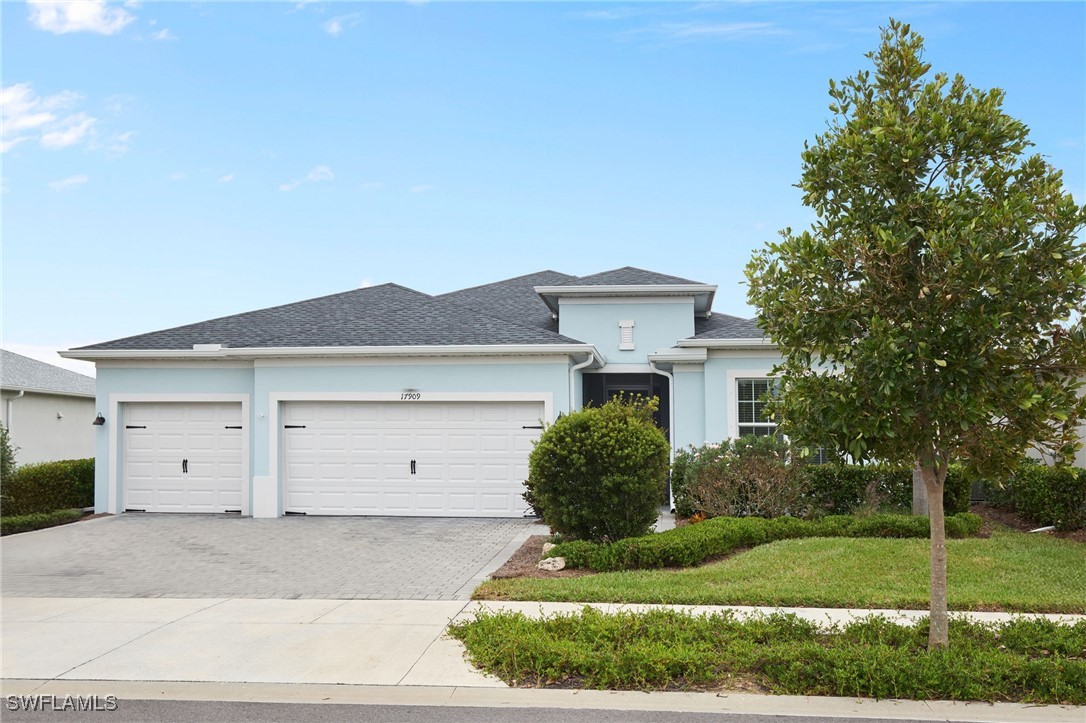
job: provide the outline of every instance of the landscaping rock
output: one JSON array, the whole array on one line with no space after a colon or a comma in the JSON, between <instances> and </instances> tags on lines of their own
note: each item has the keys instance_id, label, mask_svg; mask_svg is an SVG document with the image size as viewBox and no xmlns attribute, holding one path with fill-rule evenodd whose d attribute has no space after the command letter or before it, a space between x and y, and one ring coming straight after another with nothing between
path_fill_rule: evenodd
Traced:
<instances>
[{"instance_id":1,"label":"landscaping rock","mask_svg":"<svg viewBox=\"0 0 1086 723\"><path fill-rule=\"evenodd\" d=\"M547 542L542 545L542 553L544 556L552 550L557 545L554 543Z\"/></svg>"},{"instance_id":2,"label":"landscaping rock","mask_svg":"<svg viewBox=\"0 0 1086 723\"><path fill-rule=\"evenodd\" d=\"M566 563L564 557L553 557L540 560L537 566L538 569L548 571L558 571L564 569Z\"/></svg>"}]
</instances>

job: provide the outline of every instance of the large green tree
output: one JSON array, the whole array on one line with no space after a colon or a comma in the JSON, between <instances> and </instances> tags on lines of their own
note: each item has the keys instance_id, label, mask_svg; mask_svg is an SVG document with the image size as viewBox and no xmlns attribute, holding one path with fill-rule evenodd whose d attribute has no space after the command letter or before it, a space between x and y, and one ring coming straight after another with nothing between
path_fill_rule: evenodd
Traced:
<instances>
[{"instance_id":1,"label":"large green tree","mask_svg":"<svg viewBox=\"0 0 1086 723\"><path fill-rule=\"evenodd\" d=\"M759 322L782 354L779 395L771 407L781 420L783 431L802 443L835 445L857 458L915 465L926 489L931 527L931 578L930 646L948 645L943 490L949 462L959 460L977 474L999 474L1011 468L1030 444L1073 452L1073 426L1086 412L1086 401L1076 396L1086 359L1083 326L1074 323L1086 303L1086 255L1077 237L1086 222L1086 213L1063 188L1061 173L1029 150L1028 127L1002 111L1003 91L971 88L961 76L931 75L923 56L923 39L907 25L891 20L877 50L867 55L875 67L830 86L832 121L803 152L800 188L817 218L810 230L797 234L788 229L754 256L747 269L750 302L759 310Z\"/></svg>"}]
</instances>

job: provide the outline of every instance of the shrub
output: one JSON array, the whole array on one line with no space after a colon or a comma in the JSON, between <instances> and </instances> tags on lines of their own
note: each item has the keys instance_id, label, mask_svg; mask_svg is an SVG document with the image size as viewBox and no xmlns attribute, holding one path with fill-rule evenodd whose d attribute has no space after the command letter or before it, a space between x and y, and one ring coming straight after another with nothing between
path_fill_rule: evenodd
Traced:
<instances>
[{"instance_id":1,"label":"shrub","mask_svg":"<svg viewBox=\"0 0 1086 723\"><path fill-rule=\"evenodd\" d=\"M638 397L628 400L619 397L599 407L588 407L562 417L545 429L530 455L526 497L553 531L571 538L604 541L645 534L657 518L659 501L664 493L670 448L664 433L653 424L652 415L658 405L657 399L645 400Z\"/></svg>"},{"instance_id":2,"label":"shrub","mask_svg":"<svg viewBox=\"0 0 1086 723\"><path fill-rule=\"evenodd\" d=\"M92 507L94 500L94 458L75 460L66 460L19 466L12 476L2 481L3 498L3 514L8 515L25 515L74 508Z\"/></svg>"},{"instance_id":3,"label":"shrub","mask_svg":"<svg viewBox=\"0 0 1086 723\"><path fill-rule=\"evenodd\" d=\"M0 424L0 484L4 480L10 479L16 468L15 453L18 449L12 446L9 433L6 426Z\"/></svg>"},{"instance_id":4,"label":"shrub","mask_svg":"<svg viewBox=\"0 0 1086 723\"><path fill-rule=\"evenodd\" d=\"M813 508L832 514L846 514L869 506L872 499L881 502L878 507L885 510L908 511L912 506L912 470L908 468L877 465L851 465L835 463L822 465L807 465L803 470L809 502ZM970 499L970 481L959 466L953 464L948 471L944 489L944 510L947 515L960 514L968 511Z\"/></svg>"},{"instance_id":5,"label":"shrub","mask_svg":"<svg viewBox=\"0 0 1086 723\"><path fill-rule=\"evenodd\" d=\"M927 538L930 534L928 517L905 515L874 515L865 517L843 516L829 516L816 520L804 520L788 517L771 519L721 517L659 533L619 540L608 544L600 544L583 541L558 544L547 555L565 557L567 567L586 567L600 572L622 570L668 567L687 567L700 564L712 557L778 540L811 537ZM953 538L973 537L980 529L981 517L968 513L945 517L946 536Z\"/></svg>"},{"instance_id":6,"label":"shrub","mask_svg":"<svg viewBox=\"0 0 1086 723\"><path fill-rule=\"evenodd\" d=\"M683 494L691 507L711 517L776 517L785 515L800 516L804 511L804 487L799 464L794 461L791 446L773 436L746 436L717 445L706 445L691 455L684 472Z\"/></svg>"},{"instance_id":7,"label":"shrub","mask_svg":"<svg viewBox=\"0 0 1086 723\"><path fill-rule=\"evenodd\" d=\"M1062 530L1074 530L1086 527L1086 470L1067 466L1050 467L1036 464L1027 464L1019 467L1003 487L990 486L988 502L994 506L1013 511L1039 525L1053 525Z\"/></svg>"},{"instance_id":8,"label":"shrub","mask_svg":"<svg viewBox=\"0 0 1086 723\"><path fill-rule=\"evenodd\" d=\"M73 522L81 518L83 514L82 509L61 509L49 512L0 517L0 535L6 535L35 530Z\"/></svg>"}]
</instances>

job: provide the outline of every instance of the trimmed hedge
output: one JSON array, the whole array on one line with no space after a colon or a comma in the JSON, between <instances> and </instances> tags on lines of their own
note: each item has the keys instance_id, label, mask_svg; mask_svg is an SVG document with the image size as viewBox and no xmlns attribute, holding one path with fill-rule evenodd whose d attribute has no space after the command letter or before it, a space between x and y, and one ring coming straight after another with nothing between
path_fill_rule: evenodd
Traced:
<instances>
[{"instance_id":1,"label":"trimmed hedge","mask_svg":"<svg viewBox=\"0 0 1086 723\"><path fill-rule=\"evenodd\" d=\"M833 463L822 465L807 465L803 470L807 483L810 502L816 508L837 515L848 514L869 502L869 490L880 503L881 507L906 511L912 507L912 468L873 465L863 466ZM948 471L944 489L944 510L947 516L968 512L970 501L971 484L959 466L953 465Z\"/></svg>"},{"instance_id":2,"label":"trimmed hedge","mask_svg":"<svg viewBox=\"0 0 1086 723\"><path fill-rule=\"evenodd\" d=\"M952 618L949 650L927 650L928 620L902 625L874 616L825 629L788 613L742 619L729 611L696 617L671 608L607 614L587 606L577 613L535 619L517 611L481 612L472 620L451 625L448 634L464 643L473 664L514 686L537 687L552 685L605 689L656 690L733 688L736 681L747 682L774 694L864 697L883 699L1008 701L1049 704L1086 705L1086 663L1081 652L1086 646L1086 620L1065 626L1047 620L1021 618L993 625Z\"/></svg>"},{"instance_id":3,"label":"trimmed hedge","mask_svg":"<svg viewBox=\"0 0 1086 723\"><path fill-rule=\"evenodd\" d=\"M7 535L30 531L65 524L79 520L83 515L82 509L61 509L50 512L0 517L0 535Z\"/></svg>"},{"instance_id":4,"label":"trimmed hedge","mask_svg":"<svg viewBox=\"0 0 1086 723\"><path fill-rule=\"evenodd\" d=\"M788 517L770 519L758 518L716 518L659 533L602 544L585 541L575 541L559 544L548 553L548 557L565 557L567 567L586 567L599 572L622 570L669 567L690 567L701 563L710 557L779 540L812 537L827 537L926 538L931 535L927 517L900 515L874 515L865 517L831 516L812 521ZM981 517L968 513L946 516L945 525L947 537L960 538L975 535L980 529Z\"/></svg>"},{"instance_id":5,"label":"trimmed hedge","mask_svg":"<svg viewBox=\"0 0 1086 723\"><path fill-rule=\"evenodd\" d=\"M16 469L10 478L0 481L0 508L5 516L17 516L52 512L58 510L89 507L94 504L94 458L23 465Z\"/></svg>"},{"instance_id":6,"label":"trimmed hedge","mask_svg":"<svg viewBox=\"0 0 1086 723\"><path fill-rule=\"evenodd\" d=\"M1041 526L1052 525L1063 531L1076 530L1086 527L1086 470L1072 467L1051 467L1035 464L1027 464L1020 467L1003 487L988 486L988 502L993 506L1013 511Z\"/></svg>"}]
</instances>

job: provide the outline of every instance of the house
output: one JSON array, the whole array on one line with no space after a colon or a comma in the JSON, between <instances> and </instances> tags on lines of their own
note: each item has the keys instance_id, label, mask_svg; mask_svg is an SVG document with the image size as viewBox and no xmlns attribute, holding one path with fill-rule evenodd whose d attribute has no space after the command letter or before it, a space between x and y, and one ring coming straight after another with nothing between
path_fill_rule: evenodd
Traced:
<instances>
[{"instance_id":1,"label":"house","mask_svg":"<svg viewBox=\"0 0 1086 723\"><path fill-rule=\"evenodd\" d=\"M522 495L528 455L544 423L567 411L626 392L660 396L659 422L676 448L745 433L770 434L773 425L760 419L760 400L777 355L753 322L711 311L717 286L628 267L582 278L548 270L434 297L390 283L74 349L61 356L92 361L97 365L97 405L106 422L96 428L96 511L206 512L272 517L290 514L520 517L527 510Z\"/></svg>"},{"instance_id":2,"label":"house","mask_svg":"<svg viewBox=\"0 0 1086 723\"><path fill-rule=\"evenodd\" d=\"M95 379L5 350L0 350L0 421L9 431L12 445L17 448L16 461L21 464L68 459L79 459L93 456L95 449L95 436L91 424L95 417Z\"/></svg>"}]
</instances>

